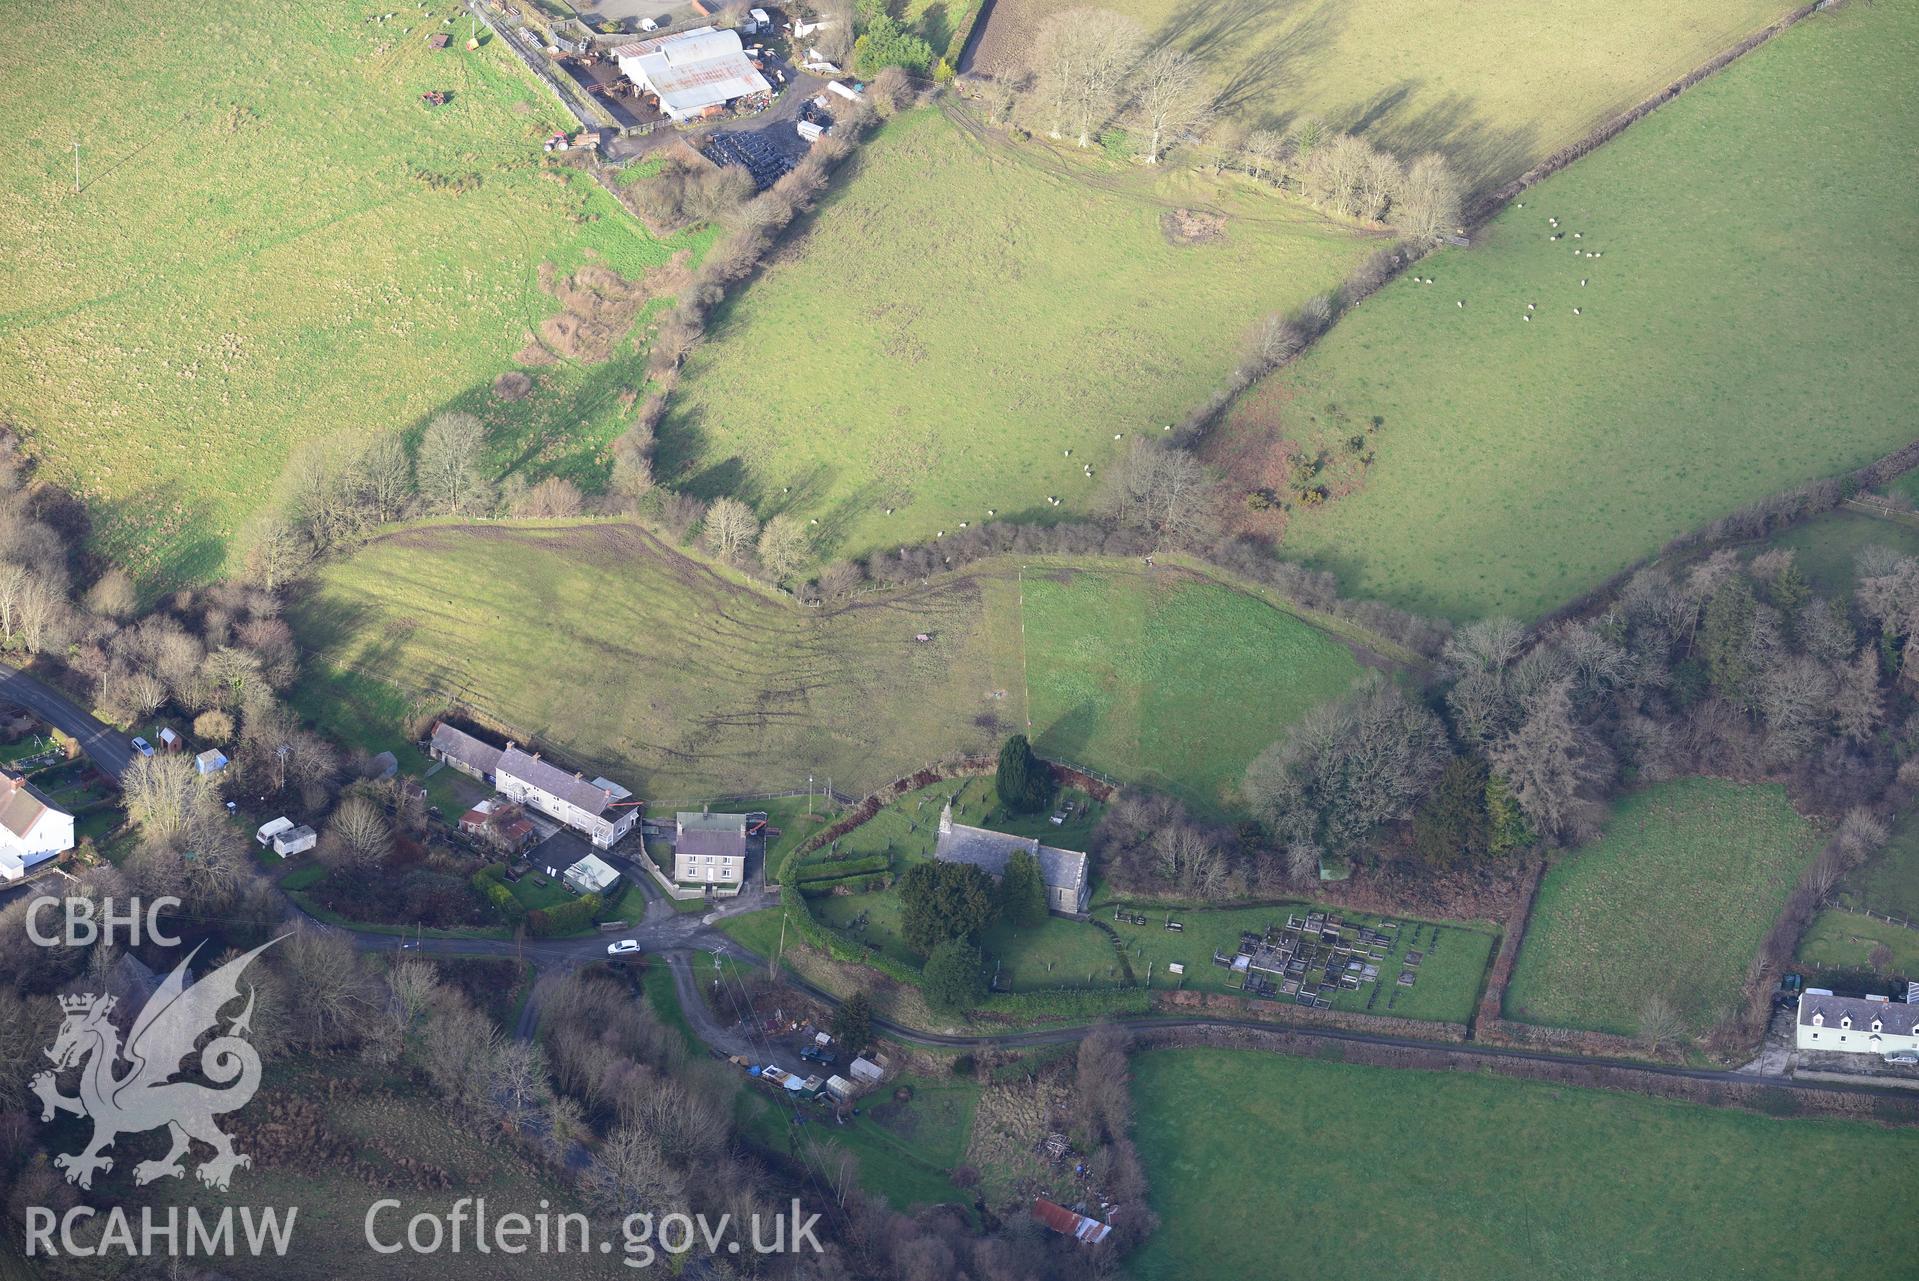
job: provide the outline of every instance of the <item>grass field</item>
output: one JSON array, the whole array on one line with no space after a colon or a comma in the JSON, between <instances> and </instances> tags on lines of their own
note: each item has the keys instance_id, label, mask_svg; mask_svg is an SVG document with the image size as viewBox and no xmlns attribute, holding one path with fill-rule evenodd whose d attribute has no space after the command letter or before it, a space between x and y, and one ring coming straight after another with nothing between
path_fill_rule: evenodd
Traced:
<instances>
[{"instance_id":1,"label":"grass field","mask_svg":"<svg viewBox=\"0 0 1919 1281\"><path fill-rule=\"evenodd\" d=\"M1919 922L1919 815L1909 814L1895 827L1891 839L1885 848L1847 876L1840 884L1835 900L1842 906L1868 909L1882 913L1900 915Z\"/></svg>"},{"instance_id":2,"label":"grass field","mask_svg":"<svg viewBox=\"0 0 1919 1281\"><path fill-rule=\"evenodd\" d=\"M1206 396L1232 368L1242 334L1262 313L1287 309L1335 285L1374 243L1326 223L1310 211L1218 186L1176 167L1158 176L1099 172L1101 186L1039 167L1025 151L974 139L931 108L893 121L873 136L809 224L762 275L718 312L708 344L692 358L660 432L660 475L706 498L726 491L749 499L764 517L783 510L819 521L817 544L824 555L890 548L1001 515L1046 521L1093 507L1104 467L1124 446L1114 435L1156 435ZM1178 246L1161 231L1160 218L1172 205L1217 204L1230 218L1222 241Z\"/></svg>"},{"instance_id":3,"label":"grass field","mask_svg":"<svg viewBox=\"0 0 1919 1281\"><path fill-rule=\"evenodd\" d=\"M1403 156L1438 149L1474 184L1491 185L1512 177L1791 9L1783 0L1712 0L1687 6L1620 0L1597 9L1568 0L1492 0L1463 7L1441 0L1406 0L1390 5L1358 5L1332 0L1228 0L1204 5L1188 0L1112 0L1099 6L1138 19L1154 43L1168 41L1205 61L1225 111L1251 127L1282 127L1302 117L1316 117L1338 130L1362 132L1375 143ZM1072 7L1076 0L1004 0L990 16L971 71L1025 66L1046 15Z\"/></svg>"},{"instance_id":4,"label":"grass field","mask_svg":"<svg viewBox=\"0 0 1919 1281\"><path fill-rule=\"evenodd\" d=\"M1820 834L1790 806L1782 788L1694 778L1651 786L1619 802L1601 839L1564 857L1551 868L1539 891L1505 1000L1507 1016L1535 1023L1635 1035L1646 997L1663 994L1701 1033L1736 1002L1747 967L1797 879L1819 850Z\"/></svg>"},{"instance_id":5,"label":"grass field","mask_svg":"<svg viewBox=\"0 0 1919 1281\"><path fill-rule=\"evenodd\" d=\"M1118 933L1120 948L1097 925L1053 916L1034 928L995 923L981 937L981 949L1005 990L1023 992L1062 988L1119 988L1149 981L1152 989L1232 993L1227 971L1210 963L1214 948L1232 954L1242 931L1260 931L1314 905L1292 904L1254 908L1172 909L1171 916L1185 927L1177 933L1164 929L1168 909L1149 905L1133 909L1148 920L1144 927L1114 920L1112 904L1096 905L1092 915ZM1407 921L1402 920L1400 943L1380 966L1383 983L1334 994L1335 1009L1429 1021L1465 1022L1475 1005L1495 938L1489 929ZM819 920L895 959L914 966L923 960L902 941L899 897L890 891L815 898L810 906ZM1413 988L1401 989L1395 982L1405 952L1418 949L1426 955ZM1378 918L1345 911L1347 919L1371 923ZM1172 961L1185 965L1184 977L1169 973Z\"/></svg>"},{"instance_id":6,"label":"grass field","mask_svg":"<svg viewBox=\"0 0 1919 1281\"><path fill-rule=\"evenodd\" d=\"M1857 582L1857 555L1868 546L1880 545L1906 556L1919 555L1919 527L1851 510L1839 510L1813 518L1773 538L1773 545L1794 550L1798 565L1815 588L1825 594L1842 598L1850 595Z\"/></svg>"},{"instance_id":7,"label":"grass field","mask_svg":"<svg viewBox=\"0 0 1919 1281\"><path fill-rule=\"evenodd\" d=\"M1198 795L1233 776L1308 705L1294 687L1332 691L1353 664L1344 643L1220 582L1176 569L1145 575L1097 557L1084 564L1108 590L1061 597L1037 641L1020 642L1019 565L1001 560L829 612L803 610L664 545L631 525L595 524L563 527L423 526L390 536L327 568L290 611L309 658L296 702L302 713L351 744L403 747L409 718L458 702L519 735L624 780L642 794L685 799L793 785L809 775L855 795L955 751L993 751L1008 732L1027 729L1026 674L1038 681L1071 660L1067 644L1124 657L1146 637L1194 660L1197 676L1186 675L1180 724L1159 729L1130 708L1096 717L1055 698L1043 714L1098 728L1106 745L1092 763L1123 778L1153 777ZM1258 656L1258 664L1198 666L1209 645L1222 655ZM1158 743L1161 731L1190 746L1190 768ZM1216 741L1200 745L1189 725L1218 725ZM1044 748L1054 721L1034 717L1032 731Z\"/></svg>"},{"instance_id":8,"label":"grass field","mask_svg":"<svg viewBox=\"0 0 1919 1281\"><path fill-rule=\"evenodd\" d=\"M433 0L431 17L409 6L390 22L370 21L363 7L331 0L265 15L238 0L168 0L106 9L60 0L11 12L0 52L0 246L0 418L21 428L48 475L88 501L98 548L154 585L218 573L247 517L267 500L296 441L414 427L446 406L475 410L489 422L494 467L596 480L606 469L599 451L618 429L618 393L641 376L631 356L588 369L563 363L538 371L538 391L514 405L495 401L487 389L556 304L537 284L543 261L569 272L591 258L632 278L707 235L658 244L586 177L541 173L539 140L572 119L498 45L431 51L424 42L457 7ZM418 96L430 88L452 92L447 106L428 110ZM74 141L79 140L82 193L74 196Z\"/></svg>"},{"instance_id":9,"label":"grass field","mask_svg":"<svg viewBox=\"0 0 1919 1281\"><path fill-rule=\"evenodd\" d=\"M862 1184L899 1210L971 1199L950 1182L950 1172L961 1163L971 1134L979 1087L969 1080L919 1077L907 1074L888 1082L886 1090L862 1101L861 1115L842 1126L833 1123L824 1110L807 1102L798 1105L808 1123L795 1128L793 1107L775 1097L769 1086L749 1084L740 1093L736 1114L744 1136L778 1152L794 1152L801 1141L816 1145L827 1159L812 1158L814 1170L832 1169L829 1153L839 1147L856 1156ZM912 1091L912 1099L902 1102L891 1097L891 1091L902 1086Z\"/></svg>"},{"instance_id":10,"label":"grass field","mask_svg":"<svg viewBox=\"0 0 1919 1281\"><path fill-rule=\"evenodd\" d=\"M1836 909L1827 909L1817 914L1799 944L1798 959L1816 981L1818 971L1871 969L1870 956L1878 946L1885 946L1893 957L1884 974L1919 981L1919 931L1895 925L1872 917Z\"/></svg>"},{"instance_id":11,"label":"grass field","mask_svg":"<svg viewBox=\"0 0 1919 1281\"><path fill-rule=\"evenodd\" d=\"M1139 1281L1222 1281L1295 1274L1281 1259L1324 1281L1414 1277L1429 1281L1532 1277L1690 1281L1704 1277L1773 1281L1836 1276L1881 1281L1909 1276L1919 1236L1911 1216L1879 1210L1919 1199L1919 1134L1860 1123L1785 1119L1520 1080L1361 1066L1242 1051L1179 1050L1144 1053L1133 1060L1136 1135L1161 1226L1129 1264Z\"/></svg>"},{"instance_id":12,"label":"grass field","mask_svg":"<svg viewBox=\"0 0 1919 1281\"><path fill-rule=\"evenodd\" d=\"M1361 671L1351 654L1302 621L1278 616L1257 599L1221 586L1180 584L1168 590L1126 591L1123 582L1104 575L1029 571L1021 576L1030 719L1041 731L1035 745L1043 754L1151 781L1215 812L1231 801L1247 764L1275 740L1274 724L1291 724L1312 707L1346 692Z\"/></svg>"},{"instance_id":13,"label":"grass field","mask_svg":"<svg viewBox=\"0 0 1919 1281\"><path fill-rule=\"evenodd\" d=\"M1471 250L1448 249L1422 264L1434 287L1403 278L1344 321L1304 359L1240 404L1236 422L1297 439L1378 417L1377 462L1363 491L1291 520L1286 550L1338 572L1351 591L1443 615L1535 614L1586 590L1669 539L1745 503L1864 462L1912 438L1907 407L1919 393L1919 365L1883 356L1919 341L1912 298L1919 285L1919 226L1906 216L1919 195L1919 83L1906 73L1919 55L1919 2L1887 0L1821 13L1634 126L1622 137L1535 188L1481 232ZM1551 215L1568 238L1552 241Z\"/></svg>"}]
</instances>

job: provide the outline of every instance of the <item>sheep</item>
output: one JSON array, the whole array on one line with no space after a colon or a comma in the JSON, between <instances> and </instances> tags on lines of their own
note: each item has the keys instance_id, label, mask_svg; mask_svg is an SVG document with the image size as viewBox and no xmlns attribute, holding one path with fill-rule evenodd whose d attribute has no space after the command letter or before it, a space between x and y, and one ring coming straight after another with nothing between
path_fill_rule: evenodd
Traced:
<instances>
[{"instance_id":1,"label":"sheep","mask_svg":"<svg viewBox=\"0 0 1919 1281\"><path fill-rule=\"evenodd\" d=\"M889 515L894 514L895 509L892 507L888 507L884 509L884 514Z\"/></svg>"},{"instance_id":2,"label":"sheep","mask_svg":"<svg viewBox=\"0 0 1919 1281\"><path fill-rule=\"evenodd\" d=\"M1071 456L1072 451L1069 447L1063 450L1063 455L1069 457Z\"/></svg>"},{"instance_id":3,"label":"sheep","mask_svg":"<svg viewBox=\"0 0 1919 1281\"><path fill-rule=\"evenodd\" d=\"M1463 310L1464 304L1464 300L1462 299L1457 301L1457 307Z\"/></svg>"},{"instance_id":4,"label":"sheep","mask_svg":"<svg viewBox=\"0 0 1919 1281\"><path fill-rule=\"evenodd\" d=\"M1575 316L1581 315L1583 313L1579 307L1575 307L1571 309Z\"/></svg>"},{"instance_id":5,"label":"sheep","mask_svg":"<svg viewBox=\"0 0 1919 1281\"><path fill-rule=\"evenodd\" d=\"M1115 432L1113 439L1117 441L1122 438L1122 433Z\"/></svg>"},{"instance_id":6,"label":"sheep","mask_svg":"<svg viewBox=\"0 0 1919 1281\"><path fill-rule=\"evenodd\" d=\"M1581 233L1573 233L1573 238L1577 240L1583 238Z\"/></svg>"},{"instance_id":7,"label":"sheep","mask_svg":"<svg viewBox=\"0 0 1919 1281\"><path fill-rule=\"evenodd\" d=\"M969 527L969 522L963 521L960 524L960 528L964 529Z\"/></svg>"},{"instance_id":8,"label":"sheep","mask_svg":"<svg viewBox=\"0 0 1919 1281\"><path fill-rule=\"evenodd\" d=\"M1588 283L1588 278L1582 278L1579 283L1581 287L1586 287Z\"/></svg>"},{"instance_id":9,"label":"sheep","mask_svg":"<svg viewBox=\"0 0 1919 1281\"><path fill-rule=\"evenodd\" d=\"M815 526L819 523L817 518L812 518L808 521L810 525L815 525Z\"/></svg>"},{"instance_id":10,"label":"sheep","mask_svg":"<svg viewBox=\"0 0 1919 1281\"><path fill-rule=\"evenodd\" d=\"M986 513L988 517L996 517L996 509L987 509Z\"/></svg>"},{"instance_id":11,"label":"sheep","mask_svg":"<svg viewBox=\"0 0 1919 1281\"><path fill-rule=\"evenodd\" d=\"M1531 314L1522 314L1522 320L1529 322L1531 318Z\"/></svg>"},{"instance_id":12,"label":"sheep","mask_svg":"<svg viewBox=\"0 0 1919 1281\"><path fill-rule=\"evenodd\" d=\"M1528 311L1532 311L1536 309L1534 303L1529 302L1526 306Z\"/></svg>"}]
</instances>

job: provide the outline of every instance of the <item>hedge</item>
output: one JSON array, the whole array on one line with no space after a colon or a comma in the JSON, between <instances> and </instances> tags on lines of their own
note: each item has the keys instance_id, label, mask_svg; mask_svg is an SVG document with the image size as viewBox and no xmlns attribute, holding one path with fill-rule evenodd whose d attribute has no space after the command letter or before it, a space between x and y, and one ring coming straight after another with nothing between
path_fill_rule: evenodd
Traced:
<instances>
[{"instance_id":1,"label":"hedge","mask_svg":"<svg viewBox=\"0 0 1919 1281\"><path fill-rule=\"evenodd\" d=\"M589 893L572 902L551 908L533 910L527 914L528 925L532 934L541 938L572 933L593 924L604 905L599 894Z\"/></svg>"},{"instance_id":2,"label":"hedge","mask_svg":"<svg viewBox=\"0 0 1919 1281\"><path fill-rule=\"evenodd\" d=\"M820 861L802 866L792 879L799 883L814 881L841 880L890 869L891 856L883 853L854 859Z\"/></svg>"},{"instance_id":3,"label":"hedge","mask_svg":"<svg viewBox=\"0 0 1919 1281\"><path fill-rule=\"evenodd\" d=\"M470 879L470 883L476 892L492 906L503 920L509 924L518 924L526 915L526 909L503 882L506 870L505 864L489 863L474 873Z\"/></svg>"}]
</instances>

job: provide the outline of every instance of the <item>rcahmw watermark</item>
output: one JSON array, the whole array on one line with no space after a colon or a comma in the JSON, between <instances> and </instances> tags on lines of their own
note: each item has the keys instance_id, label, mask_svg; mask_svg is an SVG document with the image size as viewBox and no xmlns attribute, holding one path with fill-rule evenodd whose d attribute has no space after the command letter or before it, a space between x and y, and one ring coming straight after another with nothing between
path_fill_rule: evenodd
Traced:
<instances>
[{"instance_id":1,"label":"rcahmw watermark","mask_svg":"<svg viewBox=\"0 0 1919 1281\"><path fill-rule=\"evenodd\" d=\"M133 1259L180 1257L284 1256L290 1245L298 1208L223 1207L215 1213L195 1207L143 1207L135 1214L120 1206L102 1210L83 1205L58 1213L49 1207L33 1206L26 1208L26 1254L29 1258L118 1256ZM98 1239L89 1239L96 1219L100 1228Z\"/></svg>"}]
</instances>

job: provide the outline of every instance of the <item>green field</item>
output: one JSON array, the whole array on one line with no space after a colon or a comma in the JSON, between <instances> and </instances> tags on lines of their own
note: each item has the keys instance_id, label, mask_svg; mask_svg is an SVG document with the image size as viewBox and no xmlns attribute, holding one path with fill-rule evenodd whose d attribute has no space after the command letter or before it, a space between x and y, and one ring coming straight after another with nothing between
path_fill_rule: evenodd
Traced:
<instances>
[{"instance_id":1,"label":"green field","mask_svg":"<svg viewBox=\"0 0 1919 1281\"><path fill-rule=\"evenodd\" d=\"M748 1083L740 1094L735 1112L744 1136L782 1154L794 1151L801 1135L821 1152L811 1159L815 1170L831 1170L831 1150L841 1148L856 1156L862 1184L899 1210L971 1199L951 1184L950 1173L964 1158L980 1088L971 1081L906 1075L889 1081L885 1091L862 1101L861 1115L842 1126L831 1122L826 1112L810 1102L791 1104L778 1098L770 1085ZM903 1086L913 1093L909 1100L897 1101L890 1092ZM802 1128L793 1126L795 1107L809 1119Z\"/></svg>"},{"instance_id":2,"label":"green field","mask_svg":"<svg viewBox=\"0 0 1919 1281\"><path fill-rule=\"evenodd\" d=\"M1118 562L1093 558L1084 563L1106 594L1067 594L1021 653L1020 565L994 560L920 586L862 596L853 607L806 611L623 524L569 526L423 526L388 536L325 569L289 612L309 657L295 703L305 715L353 745L404 746L406 721L452 703L654 796L692 798L803 785L808 775L855 795L951 753L994 751L1007 733L1027 729L1027 675L1052 700L1031 728L1044 749L1056 719L1111 727L1093 763L1123 778L1153 777L1200 796L1237 773L1320 694L1337 692L1353 664L1344 644L1255 597L1191 571L1160 570L1151 581ZM1076 645L1123 657L1146 639L1192 659L1178 725L1156 727L1128 709L1090 720L1043 685ZM1260 659L1231 669L1204 651ZM1191 748L1187 762L1160 745L1159 734ZM1192 725L1215 725L1214 740L1199 746Z\"/></svg>"},{"instance_id":3,"label":"green field","mask_svg":"<svg viewBox=\"0 0 1919 1281\"><path fill-rule=\"evenodd\" d=\"M1787 1119L1520 1080L1320 1062L1246 1051L1180 1050L1145 1053L1133 1059L1136 1134L1161 1226L1128 1265L1139 1281L1239 1281L1254 1277L1307 1275L1327 1281L1624 1278L1647 1281L1741 1278L1758 1281L1841 1276L1866 1281L1909 1277L1919 1235L1911 1216L1885 1210L1919 1199L1919 1134L1861 1123Z\"/></svg>"},{"instance_id":4,"label":"green field","mask_svg":"<svg viewBox=\"0 0 1919 1281\"><path fill-rule=\"evenodd\" d=\"M1856 564L1859 553L1869 546L1880 545L1906 556L1919 556L1919 521L1909 524L1852 510L1840 510L1817 516L1774 537L1772 545L1794 550L1798 565L1812 585L1823 594L1842 599L1850 595L1857 582Z\"/></svg>"},{"instance_id":5,"label":"green field","mask_svg":"<svg viewBox=\"0 0 1919 1281\"><path fill-rule=\"evenodd\" d=\"M763 517L785 510L818 521L818 550L827 555L889 549L1000 516L1047 520L1092 508L1105 466L1125 445L1114 436L1156 435L1206 396L1232 369L1242 334L1262 313L1285 310L1335 285L1373 244L1296 206L1239 192L1175 168L1161 175L1052 173L1000 140L978 141L933 109L898 118L872 137L797 240L716 315L708 344L692 358L660 432L660 475L704 498L729 492L753 502ZM1218 205L1230 218L1222 241L1177 246L1160 229L1167 208L1196 203Z\"/></svg>"},{"instance_id":6,"label":"green field","mask_svg":"<svg viewBox=\"0 0 1919 1281\"><path fill-rule=\"evenodd\" d=\"M1834 899L1842 906L1900 916L1919 921L1919 814L1909 814L1896 826L1886 847L1848 875L1841 883Z\"/></svg>"},{"instance_id":7,"label":"green field","mask_svg":"<svg viewBox=\"0 0 1919 1281\"><path fill-rule=\"evenodd\" d=\"M1737 1001L1746 970L1791 889L1820 848L1820 834L1793 810L1782 788L1695 778L1655 785L1619 801L1601 839L1559 859L1541 886L1505 999L1506 1016L1534 1023L1635 1035L1646 998L1661 994L1702 1033Z\"/></svg>"},{"instance_id":8,"label":"green field","mask_svg":"<svg viewBox=\"0 0 1919 1281\"><path fill-rule=\"evenodd\" d=\"M1783 0L1712 0L1677 7L1650 0L1618 0L1598 8L1571 0L1488 0L1463 7L1445 0L1404 0L1383 6L1328 0L1233 0L1203 6L1172 0L1112 0L1099 6L1137 19L1155 44L1166 40L1204 60L1228 114L1252 126L1279 126L1309 115L1404 156L1437 149L1474 183L1490 185L1513 177L1793 8ZM1077 0L1006 0L995 7L971 70L1000 71L1025 65L1046 15L1073 7Z\"/></svg>"},{"instance_id":9,"label":"green field","mask_svg":"<svg viewBox=\"0 0 1919 1281\"><path fill-rule=\"evenodd\" d=\"M0 419L20 427L49 477L88 501L98 548L151 585L218 574L248 516L266 502L296 441L412 428L447 406L479 411L491 427L494 466L595 481L606 470L599 451L618 429L618 393L641 375L630 355L589 369L563 363L541 370L535 394L508 406L487 390L556 304L537 284L542 262L568 272L592 259L632 278L706 235L658 244L588 178L541 172L539 141L572 118L493 41L474 54L424 45L456 6L434 0L431 17L410 6L384 24L338 0L266 13L238 0L172 0L104 7L59 1L11 10L0 52L0 132L7 155L0 192ZM447 106L428 110L418 95L432 89L452 92ZM79 140L83 191L74 196L74 141Z\"/></svg>"},{"instance_id":10,"label":"green field","mask_svg":"<svg viewBox=\"0 0 1919 1281\"><path fill-rule=\"evenodd\" d=\"M1315 905L1287 904L1254 908L1171 909L1170 916L1185 927L1178 933L1165 929L1168 908L1143 904L1130 911L1148 918L1143 926L1115 920L1111 903L1094 907L1093 916L1118 934L1120 948L1095 924L1055 916L1032 928L995 923L979 940L989 969L1005 991L1024 992L1066 988L1117 988L1147 984L1155 991L1237 992L1226 969L1211 964L1213 949L1234 953L1242 931L1262 932L1269 924L1283 923L1289 911L1304 912ZM1402 920L1400 943L1380 966L1383 984L1334 994L1334 1009L1427 1021L1466 1022L1476 1002L1494 941L1491 930ZM818 920L898 961L916 966L924 959L907 947L901 935L901 911L897 894L887 891L814 898L810 907ZM1418 949L1426 953L1413 988L1400 989L1395 982L1405 952ZM1345 911L1348 920L1371 923L1378 918ZM1174 976L1167 967L1175 961L1185 966L1184 976Z\"/></svg>"},{"instance_id":11,"label":"green field","mask_svg":"<svg viewBox=\"0 0 1919 1281\"><path fill-rule=\"evenodd\" d=\"M1810 971L1870 970L1870 957L1876 948L1883 945L1893 956L1884 973L1919 982L1919 930L1899 926L1876 918L1837 909L1828 909L1817 914L1800 942L1797 955L1801 965Z\"/></svg>"},{"instance_id":12,"label":"green field","mask_svg":"<svg viewBox=\"0 0 1919 1281\"><path fill-rule=\"evenodd\" d=\"M1165 786L1210 811L1231 803L1247 764L1275 740L1274 726L1292 723L1312 707L1343 694L1361 673L1352 655L1303 621L1279 616L1255 597L1215 584L1195 585L1181 581L1139 589L1111 576L1030 570L1021 576L1030 714L1041 753Z\"/></svg>"},{"instance_id":13,"label":"green field","mask_svg":"<svg viewBox=\"0 0 1919 1281\"><path fill-rule=\"evenodd\" d=\"M1908 215L1919 195L1919 7L1915 0L1887 0L1821 14L1694 89L1508 207L1466 250L1448 249L1421 265L1433 287L1402 278L1338 326L1310 355L1240 405L1238 425L1304 440L1378 417L1377 461L1363 490L1291 520L1285 550L1336 571L1352 591L1450 617L1538 613L1592 587L1670 538L1751 501L1866 461L1910 440L1919 365L1886 356L1918 343L1919 227ZM1551 241L1553 215L1568 238Z\"/></svg>"}]
</instances>

